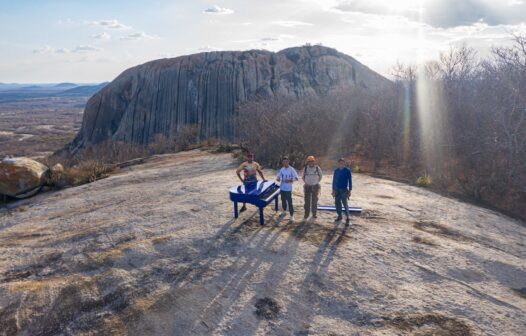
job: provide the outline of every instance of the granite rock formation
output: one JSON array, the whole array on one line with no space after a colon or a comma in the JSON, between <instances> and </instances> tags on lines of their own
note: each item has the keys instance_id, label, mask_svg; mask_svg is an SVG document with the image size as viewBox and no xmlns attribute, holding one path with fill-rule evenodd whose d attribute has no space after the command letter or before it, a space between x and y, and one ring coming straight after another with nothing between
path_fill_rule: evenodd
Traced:
<instances>
[{"instance_id":1,"label":"granite rock formation","mask_svg":"<svg viewBox=\"0 0 526 336\"><path fill-rule=\"evenodd\" d=\"M320 46L306 46L286 49L276 53L262 50L211 52L149 62L126 70L113 81L89 100L86 106L81 130L69 147L73 150L108 140L145 144L151 142L157 134L174 136L180 128L186 125L197 125L200 138L232 138L234 131L233 117L240 102L256 98L270 98L279 96L298 97L315 94L324 94L334 90L351 89L356 87L371 88L387 85L389 81L352 58L333 49Z\"/></svg>"}]
</instances>

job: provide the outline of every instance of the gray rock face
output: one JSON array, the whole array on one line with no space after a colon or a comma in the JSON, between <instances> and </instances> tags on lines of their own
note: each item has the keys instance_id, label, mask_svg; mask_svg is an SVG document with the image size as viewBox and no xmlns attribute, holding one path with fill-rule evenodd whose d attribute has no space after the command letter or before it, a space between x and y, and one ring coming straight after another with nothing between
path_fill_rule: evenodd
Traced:
<instances>
[{"instance_id":1,"label":"gray rock face","mask_svg":"<svg viewBox=\"0 0 526 336\"><path fill-rule=\"evenodd\" d=\"M351 57L340 53L333 49L319 46L307 46L286 49L276 53L260 50L203 53L169 59L157 60L128 69L88 101L81 130L71 145L72 149L109 140L148 144L158 133L173 137L181 127L187 125L197 125L200 137L232 138L234 131L233 117L240 102L260 97L267 98L280 96L299 97L314 94L323 94L332 90L358 87L372 88L387 84L388 80L369 69Z\"/></svg>"}]
</instances>

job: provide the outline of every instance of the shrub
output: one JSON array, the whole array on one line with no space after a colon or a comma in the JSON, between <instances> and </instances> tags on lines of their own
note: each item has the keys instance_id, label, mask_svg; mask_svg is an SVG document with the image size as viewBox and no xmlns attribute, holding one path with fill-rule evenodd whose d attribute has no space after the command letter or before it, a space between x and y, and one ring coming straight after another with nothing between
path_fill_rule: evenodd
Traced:
<instances>
[{"instance_id":1,"label":"shrub","mask_svg":"<svg viewBox=\"0 0 526 336\"><path fill-rule=\"evenodd\" d=\"M422 187L426 187L430 186L433 182L432 177L428 175L426 173L426 175L419 177L418 178L416 181L417 185Z\"/></svg>"},{"instance_id":2,"label":"shrub","mask_svg":"<svg viewBox=\"0 0 526 336\"><path fill-rule=\"evenodd\" d=\"M213 152L218 153L234 153L234 157L236 154L237 153L241 153L239 146L230 144L219 143L213 150Z\"/></svg>"},{"instance_id":3,"label":"shrub","mask_svg":"<svg viewBox=\"0 0 526 336\"><path fill-rule=\"evenodd\" d=\"M106 165L100 161L90 160L80 162L80 163L72 167L67 168L61 172L56 172L52 173L48 181L49 185L56 188L64 188L70 186L76 186L93 182L97 180L108 176L108 175L114 168L110 165Z\"/></svg>"},{"instance_id":4,"label":"shrub","mask_svg":"<svg viewBox=\"0 0 526 336\"><path fill-rule=\"evenodd\" d=\"M162 134L156 134L153 141L148 146L148 150L149 154L153 155L158 154L164 154L170 152L174 152L175 150L176 145L174 140Z\"/></svg>"},{"instance_id":5,"label":"shrub","mask_svg":"<svg viewBox=\"0 0 526 336\"><path fill-rule=\"evenodd\" d=\"M351 170L354 172L359 173L363 171L363 170L362 166L358 165L355 165L353 169Z\"/></svg>"},{"instance_id":6,"label":"shrub","mask_svg":"<svg viewBox=\"0 0 526 336\"><path fill-rule=\"evenodd\" d=\"M240 161L246 161L247 159L247 153L245 151L241 150L233 152L233 156L234 158Z\"/></svg>"},{"instance_id":7,"label":"shrub","mask_svg":"<svg viewBox=\"0 0 526 336\"><path fill-rule=\"evenodd\" d=\"M193 125L186 125L179 128L176 133L174 138L175 142L175 151L179 151L184 150L191 149L191 146L198 143L198 130L197 126Z\"/></svg>"},{"instance_id":8,"label":"shrub","mask_svg":"<svg viewBox=\"0 0 526 336\"><path fill-rule=\"evenodd\" d=\"M221 146L225 145L218 139L214 138L213 138L209 138L205 140L204 139L203 145L205 148L209 148Z\"/></svg>"},{"instance_id":9,"label":"shrub","mask_svg":"<svg viewBox=\"0 0 526 336\"><path fill-rule=\"evenodd\" d=\"M93 160L89 160L80 163L80 164L67 170L66 169L66 174L73 178L73 185L78 185L86 183L93 182L100 178L107 177L107 174L112 171L111 166L106 165L100 161Z\"/></svg>"}]
</instances>

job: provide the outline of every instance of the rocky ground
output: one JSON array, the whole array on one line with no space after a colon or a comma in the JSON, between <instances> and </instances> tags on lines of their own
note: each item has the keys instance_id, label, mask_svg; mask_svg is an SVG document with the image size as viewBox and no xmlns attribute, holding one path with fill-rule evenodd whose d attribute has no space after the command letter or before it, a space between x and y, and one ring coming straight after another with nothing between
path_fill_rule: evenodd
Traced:
<instances>
[{"instance_id":1,"label":"rocky ground","mask_svg":"<svg viewBox=\"0 0 526 336\"><path fill-rule=\"evenodd\" d=\"M526 228L524 224L488 210L443 197L420 188L355 174L352 203L365 209L363 216L353 217L351 227L333 224L334 213L321 213L316 222L292 223L268 207L265 211L267 226L259 227L256 209L251 208L234 221L227 189L237 183L233 170L236 165L230 155L191 151L178 154L153 157L143 164L127 168L110 177L91 184L38 196L0 213L0 335L148 335L270 335L524 335L526 331ZM329 176L325 177L321 204L331 204ZM302 214L301 187L297 186L294 194L299 218ZM271 177L275 172L264 170Z\"/></svg>"}]
</instances>

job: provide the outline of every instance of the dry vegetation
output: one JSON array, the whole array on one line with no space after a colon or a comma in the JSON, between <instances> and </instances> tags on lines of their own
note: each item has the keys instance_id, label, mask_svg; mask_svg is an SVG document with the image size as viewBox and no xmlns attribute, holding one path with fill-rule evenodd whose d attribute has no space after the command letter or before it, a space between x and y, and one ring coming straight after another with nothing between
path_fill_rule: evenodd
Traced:
<instances>
[{"instance_id":1,"label":"dry vegetation","mask_svg":"<svg viewBox=\"0 0 526 336\"><path fill-rule=\"evenodd\" d=\"M513 47L495 48L491 57L479 60L474 50L465 46L443 53L438 61L428 63L422 69L400 65L394 69L396 84L376 92L357 88L352 92L335 92L325 97L296 100L254 101L241 106L238 121L238 139L257 154L260 161L274 167L279 164L280 155L289 154L294 165L302 165L306 156L311 154L332 158L352 155L354 162L364 171L414 183L457 195L462 195L526 219L526 113L526 36L515 36Z\"/></svg>"},{"instance_id":2,"label":"dry vegetation","mask_svg":"<svg viewBox=\"0 0 526 336\"><path fill-rule=\"evenodd\" d=\"M84 160L73 166L67 167L61 171L52 172L48 182L49 186L60 189L65 187L83 185L81 184L90 183L102 178L107 177L110 172L114 171L115 167L110 165L107 165L99 161L93 160Z\"/></svg>"},{"instance_id":3,"label":"dry vegetation","mask_svg":"<svg viewBox=\"0 0 526 336\"><path fill-rule=\"evenodd\" d=\"M232 151L232 146L213 139L209 139L201 143L197 142L197 128L190 126L181 128L175 136L170 138L163 135L156 136L153 142L147 145L141 145L109 141L90 146L73 154L65 150L59 151L52 155L38 160L50 168L59 163L64 166L64 170L59 172L52 172L51 177L48 182L49 186L59 189L71 186L76 186L93 182L99 179L107 177L111 173L119 169L141 162L145 158L158 154L174 153L197 148L211 149L215 152L228 152Z\"/></svg>"},{"instance_id":4,"label":"dry vegetation","mask_svg":"<svg viewBox=\"0 0 526 336\"><path fill-rule=\"evenodd\" d=\"M72 155L68 152L57 153L56 157L71 163L75 163L87 160L97 160L107 164L118 163L137 158L150 156L157 154L173 153L194 148L201 146L198 142L197 133L197 127L193 126L182 126L173 137L168 137L162 134L156 135L153 141L146 145L134 144L111 141L102 142L82 149ZM215 144L217 141L213 139L209 139L201 145L208 145Z\"/></svg>"}]
</instances>

